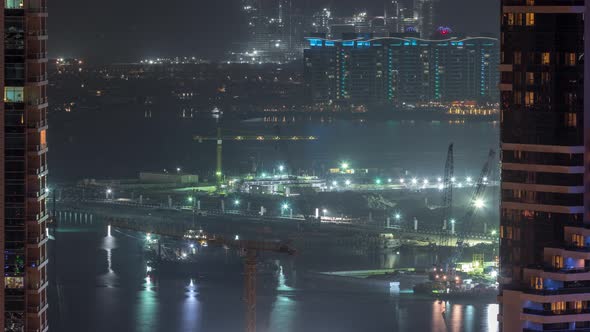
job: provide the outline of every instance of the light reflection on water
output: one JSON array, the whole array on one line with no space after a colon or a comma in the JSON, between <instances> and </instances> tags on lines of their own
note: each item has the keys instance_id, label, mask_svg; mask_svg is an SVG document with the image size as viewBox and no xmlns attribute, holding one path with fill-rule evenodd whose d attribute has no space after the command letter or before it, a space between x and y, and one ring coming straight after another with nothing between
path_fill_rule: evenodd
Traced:
<instances>
[{"instance_id":1,"label":"light reflection on water","mask_svg":"<svg viewBox=\"0 0 590 332\"><path fill-rule=\"evenodd\" d=\"M155 287L150 278L151 277L146 277L143 285L143 289L140 290L138 295L137 310L137 317L136 322L138 331L156 331L157 312L159 303L155 289Z\"/></svg>"},{"instance_id":2,"label":"light reflection on water","mask_svg":"<svg viewBox=\"0 0 590 332\"><path fill-rule=\"evenodd\" d=\"M182 305L181 331L198 331L201 324L201 318L202 314L201 309L201 305L198 299L198 288L197 284L195 284L193 279L191 279L189 284L186 288L185 299Z\"/></svg>"},{"instance_id":3,"label":"light reflection on water","mask_svg":"<svg viewBox=\"0 0 590 332\"><path fill-rule=\"evenodd\" d=\"M110 237L104 237L104 229L102 234L87 232L60 232L59 271L68 277L61 280L63 308L67 308L67 322L60 325L59 332L77 332L84 322L96 322L96 327L108 332L129 331L164 331L177 332L192 331L215 332L240 331L243 327L243 287L238 276L230 281L183 277L145 279L146 266L142 257L139 239L116 232ZM378 255L372 258L359 255L339 257L316 253L309 256L302 255L293 260L281 257L274 260L278 270L259 278L258 303L259 332L306 332L409 331L474 332L498 332L496 318L499 309L497 304L440 302L408 294L393 295L386 291L354 284L314 279L305 273L312 268L306 264L318 256L312 266L326 270L352 269L364 266L399 266L415 260L414 254L402 250L400 255ZM77 269L68 263L79 259L83 254L85 261L96 262L101 267L94 272L88 269ZM79 279L88 277L90 273L96 273L93 279L99 282L81 283ZM88 299L80 294L93 294L92 310L87 308ZM60 317L53 305L51 316ZM427 264L428 257L421 256L418 260Z\"/></svg>"}]
</instances>

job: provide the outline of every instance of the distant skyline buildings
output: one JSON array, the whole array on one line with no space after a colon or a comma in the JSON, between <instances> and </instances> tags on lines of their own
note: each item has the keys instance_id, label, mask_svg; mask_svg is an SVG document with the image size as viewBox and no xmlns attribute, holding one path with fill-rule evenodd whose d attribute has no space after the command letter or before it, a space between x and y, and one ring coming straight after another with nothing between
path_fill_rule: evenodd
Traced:
<instances>
[{"instance_id":1,"label":"distant skyline buildings","mask_svg":"<svg viewBox=\"0 0 590 332\"><path fill-rule=\"evenodd\" d=\"M497 103L499 94L498 86L499 76L497 69L500 60L498 39L484 36L463 38L449 35L449 31L442 29L434 40L420 39L418 33L403 33L382 37L363 37L363 34L344 34L344 40L333 40L319 37L309 38L309 44L304 53L304 74L310 102L324 105L339 104L400 106L409 105L421 105L437 103L450 103L458 101L473 101L480 104Z\"/></svg>"},{"instance_id":2,"label":"distant skyline buildings","mask_svg":"<svg viewBox=\"0 0 590 332\"><path fill-rule=\"evenodd\" d=\"M437 0L411 0L407 1L393 0L384 0L382 12L375 15L365 10L358 10L347 16L336 16L332 7L314 8L313 4L300 0L242 0L243 12L247 19L248 29L248 36L235 56L234 61L251 63L292 61L301 58L305 44L305 38L320 34L332 39L342 39L344 35L352 33L370 35L378 37L386 37L393 33L418 33L422 39L429 39L437 30L437 19L436 12Z\"/></svg>"}]
</instances>

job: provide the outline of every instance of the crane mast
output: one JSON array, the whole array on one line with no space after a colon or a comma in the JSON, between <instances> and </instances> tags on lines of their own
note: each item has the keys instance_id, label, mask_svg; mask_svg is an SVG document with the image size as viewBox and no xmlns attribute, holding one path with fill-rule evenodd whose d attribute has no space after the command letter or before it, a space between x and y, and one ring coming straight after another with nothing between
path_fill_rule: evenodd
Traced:
<instances>
[{"instance_id":1,"label":"crane mast","mask_svg":"<svg viewBox=\"0 0 590 332\"><path fill-rule=\"evenodd\" d=\"M452 214L453 197L454 157L454 145L455 144L451 143L448 148L447 157L445 165L443 184L444 188L443 187L442 205L441 203L442 211L442 216L441 220L442 224L441 242L440 244L444 246L449 245L450 238L448 233L449 231L449 223L451 222Z\"/></svg>"}]
</instances>

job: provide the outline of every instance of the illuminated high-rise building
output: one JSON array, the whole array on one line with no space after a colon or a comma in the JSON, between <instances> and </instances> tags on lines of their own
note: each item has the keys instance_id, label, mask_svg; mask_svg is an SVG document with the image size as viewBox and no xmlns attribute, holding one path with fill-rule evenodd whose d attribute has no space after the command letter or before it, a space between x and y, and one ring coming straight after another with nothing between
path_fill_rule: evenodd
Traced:
<instances>
[{"instance_id":1,"label":"illuminated high-rise building","mask_svg":"<svg viewBox=\"0 0 590 332\"><path fill-rule=\"evenodd\" d=\"M373 104L398 105L406 104L445 103L457 101L475 101L481 103L497 102L498 96L497 84L499 80L497 68L499 63L498 40L488 36L460 38L442 35L441 39L427 40L417 38L417 33L395 34L385 37L364 36L353 33L346 33L340 38L332 40L315 37L309 38L309 47L304 51L305 78L311 100L315 103Z\"/></svg>"},{"instance_id":2,"label":"illuminated high-rise building","mask_svg":"<svg viewBox=\"0 0 590 332\"><path fill-rule=\"evenodd\" d=\"M590 45L584 34L588 23L584 19L587 8L584 0L502 0L501 55L501 121L502 179L500 243L500 270L499 281L501 285L499 321L503 332L542 331L590 331L590 177L590 117L585 114L584 95L590 95L590 84L584 84L584 75L589 73L584 60L585 48Z\"/></svg>"},{"instance_id":3,"label":"illuminated high-rise building","mask_svg":"<svg viewBox=\"0 0 590 332\"><path fill-rule=\"evenodd\" d=\"M435 28L435 7L436 3L435 0L415 0L415 4L416 16L418 20L418 30L422 38L428 39L434 32Z\"/></svg>"},{"instance_id":4,"label":"illuminated high-rise building","mask_svg":"<svg viewBox=\"0 0 590 332\"><path fill-rule=\"evenodd\" d=\"M46 28L47 12L47 0L4 0L2 4L4 13L3 20L4 37L1 80L4 96L2 105L0 150L1 162L1 184L0 243L5 253L0 258L4 271L1 288L0 304L4 313L0 322L0 331L48 331L47 310L48 306L47 291L48 280L47 269L48 258L46 233L48 216L46 202L48 197L47 178L47 143L46 139L47 121L47 32Z\"/></svg>"}]
</instances>

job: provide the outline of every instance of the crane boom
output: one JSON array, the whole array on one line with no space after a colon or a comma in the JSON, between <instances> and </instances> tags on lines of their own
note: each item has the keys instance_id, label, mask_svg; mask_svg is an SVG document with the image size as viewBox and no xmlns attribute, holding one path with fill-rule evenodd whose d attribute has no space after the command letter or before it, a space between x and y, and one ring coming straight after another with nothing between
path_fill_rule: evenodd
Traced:
<instances>
[{"instance_id":1,"label":"crane boom","mask_svg":"<svg viewBox=\"0 0 590 332\"><path fill-rule=\"evenodd\" d=\"M231 141L238 142L242 141L263 142L279 142L283 141L287 142L308 141L315 141L319 139L315 136L292 136L270 135L223 135L221 127L218 127L216 136L205 136L197 135L193 136L193 140L199 143L203 143L205 141L215 141L217 146L216 149L216 165L215 174L218 185L218 189L221 188L221 184L223 179L222 158L223 150L223 141Z\"/></svg>"},{"instance_id":2,"label":"crane boom","mask_svg":"<svg viewBox=\"0 0 590 332\"><path fill-rule=\"evenodd\" d=\"M470 231L472 225L471 220L477 208L477 203L482 197L484 193L488 183L487 179L490 173L492 164L496 154L495 150L490 149L487 159L477 180L475 189L472 196L466 213L462 220L463 232L461 232L463 237Z\"/></svg>"},{"instance_id":3,"label":"crane boom","mask_svg":"<svg viewBox=\"0 0 590 332\"><path fill-rule=\"evenodd\" d=\"M246 136L221 136L217 137L209 136L194 136L192 140L200 142L207 141L215 141L219 140L226 141L315 141L319 139L314 136L285 136L263 135L250 135Z\"/></svg>"}]
</instances>

